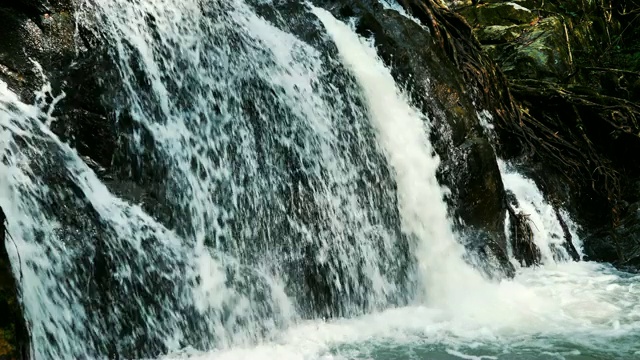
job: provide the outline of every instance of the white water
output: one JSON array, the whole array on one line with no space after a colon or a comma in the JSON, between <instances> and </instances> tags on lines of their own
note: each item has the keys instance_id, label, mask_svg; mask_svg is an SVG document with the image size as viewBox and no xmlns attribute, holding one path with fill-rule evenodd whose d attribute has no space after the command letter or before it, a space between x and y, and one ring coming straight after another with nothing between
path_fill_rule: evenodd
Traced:
<instances>
[{"instance_id":1,"label":"white water","mask_svg":"<svg viewBox=\"0 0 640 360\"><path fill-rule=\"evenodd\" d=\"M635 284L640 278L620 278L620 273L596 264L543 262L551 265L535 269L521 269L515 280L494 284L485 283L476 273L469 273L460 259L461 250L454 239L443 209L439 187L434 178L437 159L430 157L430 145L425 141L422 116L409 106L370 43L354 34L347 25L336 20L325 10L315 8L314 12L321 20L337 46L344 63L349 66L358 80L368 104L371 118L376 124L379 138L396 173L404 229L416 237L418 244L416 252L424 272L429 305L394 309L349 320L304 322L282 333L274 343L207 354L188 354L193 359L382 359L411 358L510 359L521 354L519 346L527 349L532 358L563 358L590 354L594 349L618 353L623 356L640 355L640 347L624 343L620 349L606 342L640 331L640 306L635 300L640 294L640 288ZM537 188L518 174L505 172L505 184L523 203L521 210L533 210L534 220L559 226L554 212L542 212L524 202L532 196L540 208L548 210ZM548 226L535 233L535 240L547 257L551 241L562 244L556 237L563 229ZM572 343L555 349L551 341ZM470 301L466 301L460 290L466 291Z\"/></svg>"},{"instance_id":2,"label":"white water","mask_svg":"<svg viewBox=\"0 0 640 360\"><path fill-rule=\"evenodd\" d=\"M511 191L515 196L519 205L513 208L516 212L523 213L529 218L534 241L541 251L541 261L546 264L569 261L570 257L563 245L565 238L564 232L553 207L545 201L544 196L538 188L534 181L523 176L503 161L498 161L505 189ZM576 232L577 228L566 212L561 210L561 214L568 226L572 236L572 241L582 259L582 245Z\"/></svg>"},{"instance_id":3,"label":"white water","mask_svg":"<svg viewBox=\"0 0 640 360\"><path fill-rule=\"evenodd\" d=\"M640 290L637 285L640 276L630 277L601 265L586 263L567 263L533 269L523 269L514 280L494 286L490 294L501 306L487 309L481 298L474 312L460 312L425 306L418 306L393 309L352 319L304 322L285 331L274 341L253 347L203 353L186 352L172 358L237 360L298 359L478 359L482 356L491 359L630 359L639 355L640 307L637 302Z\"/></svg>"},{"instance_id":4,"label":"white water","mask_svg":"<svg viewBox=\"0 0 640 360\"><path fill-rule=\"evenodd\" d=\"M115 42L134 120L148 127L173 173L174 203L186 215L179 236L146 214L143 209L113 196L73 150L61 142L46 127L53 109L24 105L0 83L1 146L7 161L1 165L0 204L6 213L22 259L9 246L16 274L22 268L27 317L33 327L35 358L76 358L107 353L100 338L124 338L118 346L137 346L135 337L124 329L130 312L141 313L141 339L161 339L173 358L250 359L312 359L473 358L480 355L510 359L527 353L542 359L604 353L621 359L640 355L638 347L640 280L596 264L546 261L542 268L520 270L515 280L490 284L461 260L462 248L455 240L434 174L439 161L432 157L426 134L428 121L410 105L369 43L322 9L312 9L339 50L340 61L355 78L342 93L327 85L325 59L318 50L257 16L242 1L210 5L219 13L203 15L198 1L109 1L88 6ZM303 294L287 291L286 256L278 256L285 249L293 252L299 243L319 244L318 258L336 257L344 267L332 270L341 298L363 297L373 304L369 314L330 321L301 319L294 298ZM315 181L309 198L320 210L318 216L328 220L319 230L295 215L277 216L288 210L273 188L289 179L276 158L260 153L249 118L237 106L247 79L278 90L276 98L266 99L287 109L276 113L258 103L259 120L264 128L275 126L270 134L303 161L303 171ZM415 305L393 308L393 298L403 291L391 276L396 238L392 231L378 226L385 214L376 212L376 195L399 209L402 231L407 234L419 269ZM101 244L91 231L104 232L114 267L109 269L122 289L109 299L114 319L94 319L95 308L83 303L94 275L75 263L99 253ZM43 172L60 169L75 183L104 223L80 231L77 239L64 234L66 224L48 202L85 209L70 191L60 193L60 186L49 188ZM398 194L358 195L353 183L362 175L357 171L363 162L378 164L377 150L385 156ZM249 230L263 227L273 231L285 221L297 230L270 234L257 262L245 257L262 235ZM128 62L141 56L150 89L142 90ZM216 35L242 38L244 48L225 49L230 43L206 43ZM348 128L363 153L349 153L339 136ZM549 224L535 238L537 245L553 244L554 227ZM534 199L531 210L545 224L556 218ZM238 234L216 222L221 218L236 221L245 232ZM239 286L228 278L229 269L250 273ZM193 87L186 102L169 89L182 85ZM259 301L245 291L245 286L267 288ZM344 108L354 114L354 123L340 123ZM143 294L159 297L159 305L149 306ZM368 123L380 148L369 145ZM153 14L155 31L141 16L146 13ZM232 237L234 249L224 250L225 237ZM527 183L519 198L535 192ZM157 288L155 276L162 278L165 288ZM194 345L209 351L189 350L190 338ZM361 287L346 288L351 281ZM258 90L249 97L264 96ZM188 165L196 162L197 173Z\"/></svg>"},{"instance_id":5,"label":"white water","mask_svg":"<svg viewBox=\"0 0 640 360\"><path fill-rule=\"evenodd\" d=\"M416 243L415 253L425 282L424 287L428 301L444 305L460 294L456 293L457 286L451 285L464 281L480 282L478 274L462 260L464 249L455 239L447 217L447 209L442 197L442 190L436 179L436 171L439 165L439 160L431 155L433 150L428 141L428 120L408 104L406 97L401 93L389 71L378 57L374 47L358 36L345 24L338 21L326 10L314 8L314 14L319 17L338 48L344 64L352 70L360 85L367 103L371 120L376 128L378 140L382 146L393 170L398 189L398 204L402 220L403 230L410 235Z\"/></svg>"},{"instance_id":6,"label":"white water","mask_svg":"<svg viewBox=\"0 0 640 360\"><path fill-rule=\"evenodd\" d=\"M326 86L323 76L328 71L318 50L259 17L242 1L207 3L209 13L204 12L200 1L143 1L133 8L128 0L110 0L88 7L85 11L99 15L106 36L114 42L130 100L133 119L149 129L174 175L169 180L177 191L174 200L188 217L183 220L191 225L185 231L196 240L196 253L202 253L207 239L214 232L216 248L223 246L217 238L234 238L231 257L241 257L246 248L261 240L258 231L271 232L273 224L288 223L294 234L266 235L285 249L270 248L260 261L266 273L278 272L274 267L283 257L296 256L288 251L299 246L300 242L319 246L316 257L324 260L336 255L347 268L331 270L347 272L348 278L356 279L364 266L366 279L338 285L362 287L351 290L375 306L383 305L398 292L391 277L394 272L389 263L378 261L378 252L394 253L396 239L388 230L380 227L384 215L370 205L374 200L367 193L361 199L355 192L355 184L362 175L364 163L368 171L379 172L375 151L366 141L366 119L350 98L344 96L333 86ZM298 217L273 193L276 186L299 187L282 163L282 156L275 151L293 155L305 176L318 181L309 185L308 201L315 204L320 212L317 216L328 221L319 231ZM256 228L255 212L261 215L256 233L233 234L227 227L211 227L221 218L247 229ZM129 64L140 56L144 72L151 84L149 89L141 89L136 83L135 71ZM353 155L340 137L342 130L350 132L363 149L361 153ZM171 93L171 88L183 89L187 84L193 88L181 99ZM349 110L356 118L354 124L345 124L341 114ZM256 107L257 120L243 108L244 103ZM259 85L273 90L274 96L253 88ZM149 110L146 95L159 105ZM253 133L263 131L265 146ZM142 18L140 12L155 20L152 24ZM243 44L236 49L228 38ZM137 151L146 152L144 145L139 145ZM350 236L360 240L355 242L349 241Z\"/></svg>"},{"instance_id":7,"label":"white water","mask_svg":"<svg viewBox=\"0 0 640 360\"><path fill-rule=\"evenodd\" d=\"M22 274L22 296L33 342L32 352L35 358L53 358L78 357L91 353L90 345L83 343L86 337L104 336L103 324L89 323L90 313L83 303L82 293L93 273L74 273L78 256L88 256L96 252L99 245L92 239L95 229L87 228L79 233L80 239L63 236L67 229L56 220L55 213L63 210L48 208L47 198L54 197L54 204L63 202L74 195L69 192L49 188L44 180L43 172L60 172L60 176L69 178L76 184L95 210L115 233L107 246L114 252L125 248L129 259L143 259L148 261L143 272L124 257L113 270L115 276L122 279L134 276L142 283L150 281L149 276L157 275L155 271L162 271L163 280L168 282L187 281L194 275L190 266L186 266L180 238L147 215L139 206L129 204L113 196L75 152L51 133L47 125L49 109L24 104L0 82L0 123L3 127L2 144L7 163L0 165L0 173L4 174L0 187L0 205L10 220L7 229L17 248L8 247L15 273ZM162 326L155 320L158 316L175 317L174 321L181 321L180 314L173 314L164 309L145 308L140 297L133 295L127 300L137 305L138 311L150 321L149 326ZM159 254L165 258L162 265L146 260ZM122 284L124 293L133 292L134 284ZM124 310L114 304L113 315L119 318ZM55 333L56 347L52 347L47 337ZM155 239L151 251L144 243L149 238ZM177 287L173 296L179 298L184 296ZM41 158L49 158L50 164L37 162ZM55 160L62 161L65 170L48 166L62 166ZM18 139L24 141L26 145L18 145ZM208 281L216 281L211 276Z\"/></svg>"},{"instance_id":8,"label":"white water","mask_svg":"<svg viewBox=\"0 0 640 360\"><path fill-rule=\"evenodd\" d=\"M487 283L476 274L470 274L460 260L461 250L455 241L444 215L440 196L420 196L421 190L432 194L439 188L433 177L437 160L431 157L429 144L424 140L423 120L419 114L407 104L406 99L396 87L388 71L377 57L372 44L354 34L347 25L336 20L325 10L315 8L314 12L321 20L337 46L344 63L351 68L360 84L378 131L378 136L396 173L404 229L415 236L419 244L416 250L427 279L425 286L430 295L425 305L395 309L348 320L304 322L284 332L273 343L206 354L182 354L194 359L222 359L226 360L253 359L407 359L411 358L510 359L522 354L522 348L535 358L560 358L587 355L596 350L615 352L623 356L638 355L639 347L632 345L635 337L618 348L607 343L640 331L640 306L635 300L640 294L640 289L636 284L640 277L620 278L621 274L603 266L593 264L544 262L550 264L536 269L521 269L515 279L497 284ZM517 189L523 178L518 174L505 172L507 188L517 191L520 201L528 200L531 192L538 201L539 190L528 182ZM557 234L545 229L535 234L536 244L547 249ZM535 208L536 221L558 223L553 212L540 212ZM570 343L555 347L553 341ZM424 204L423 199L431 199L429 204ZM467 299L460 290L467 291Z\"/></svg>"}]
</instances>

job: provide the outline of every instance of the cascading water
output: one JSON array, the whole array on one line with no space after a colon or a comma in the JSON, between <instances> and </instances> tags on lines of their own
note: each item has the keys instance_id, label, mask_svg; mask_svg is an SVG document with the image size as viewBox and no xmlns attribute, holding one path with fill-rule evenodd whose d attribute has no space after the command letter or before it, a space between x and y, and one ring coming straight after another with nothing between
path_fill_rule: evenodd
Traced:
<instances>
[{"instance_id":1,"label":"cascading water","mask_svg":"<svg viewBox=\"0 0 640 360\"><path fill-rule=\"evenodd\" d=\"M578 252L578 256L582 259L581 246L576 226L565 211L561 209L557 210L547 202L533 180L526 178L502 161L498 161L506 190L510 191L515 196L517 203L514 210L523 214L529 219L534 241L541 252L541 263L567 262L571 260L571 256L568 252L565 243L567 241L561 220L567 222L567 230L569 231L571 244Z\"/></svg>"},{"instance_id":2,"label":"cascading water","mask_svg":"<svg viewBox=\"0 0 640 360\"><path fill-rule=\"evenodd\" d=\"M534 181L524 176L513 166L498 158L498 164L505 190L513 196L512 201L508 201L510 206L514 213L525 218L528 226L532 233L532 241L540 252L540 263L545 264L575 260L583 259L582 244L577 233L578 228L566 211L561 208L555 208L547 202L544 196ZM492 124L493 118L489 112L480 110L477 114L484 132L488 137L495 140L496 136L494 128ZM505 234L510 243L508 248L511 261L519 266L518 262L513 253L513 241L510 226L511 218L508 211L505 215Z\"/></svg>"},{"instance_id":3,"label":"cascading water","mask_svg":"<svg viewBox=\"0 0 640 360\"><path fill-rule=\"evenodd\" d=\"M371 120L377 131L377 138L383 148L393 172L397 186L398 205L402 221L403 231L410 236L415 244L414 253L419 263L422 286L430 303L445 306L461 294L457 292L459 288L451 284L463 282L482 283L480 275L462 260L464 249L455 239L447 216L447 212L443 197L443 191L436 180L436 171L439 164L437 159L431 155L433 151L428 141L428 130L424 127L429 122L420 113L409 105L406 99L397 87L389 71L378 57L375 50L371 44L367 45L346 25L334 19L330 13L316 8L313 13L320 18L336 45L343 61L352 71L360 85L369 110Z\"/></svg>"},{"instance_id":4,"label":"cascading water","mask_svg":"<svg viewBox=\"0 0 640 360\"><path fill-rule=\"evenodd\" d=\"M489 283L462 260L463 248L455 240L436 178L437 159L432 156L427 134L428 119L411 106L370 43L323 9L304 4L291 4L307 17L283 24L278 13L271 22L258 15L262 0L251 6L243 1L104 0L84 2L80 19L109 44L121 84L121 94L115 99L124 129L134 129L128 138L134 173L167 201L140 205L114 195L73 150L50 131L52 105L26 105L0 83L0 117L2 149L0 204L10 220L8 230L15 240L20 255L9 246L15 273L22 273L22 297L33 340L32 351L35 359L130 357L195 357L227 359L475 358L470 353L491 358L535 355L544 352L557 358L604 353L630 357L640 355L637 343L640 320L638 279L603 266L585 263L550 263L536 269L522 269L513 281ZM538 244L551 243L551 230L539 233ZM303 21L312 31L295 32L296 21ZM351 319L324 321L322 316L343 316Z\"/></svg>"}]
</instances>

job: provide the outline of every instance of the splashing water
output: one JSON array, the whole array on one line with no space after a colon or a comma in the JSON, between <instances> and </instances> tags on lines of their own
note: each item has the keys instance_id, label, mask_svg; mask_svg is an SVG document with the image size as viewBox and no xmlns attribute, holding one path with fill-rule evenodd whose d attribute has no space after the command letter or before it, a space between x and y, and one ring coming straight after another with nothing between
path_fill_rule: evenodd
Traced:
<instances>
[{"instance_id":1,"label":"splashing water","mask_svg":"<svg viewBox=\"0 0 640 360\"><path fill-rule=\"evenodd\" d=\"M640 355L640 278L592 263L569 263L557 255L562 233L538 190L522 177L503 168L504 182L520 201L520 210L530 213L539 229L534 238L546 259L540 268L520 269L515 279L491 284L462 260L463 248L456 242L435 175L439 160L431 156L427 119L409 103L370 43L323 9L299 4L312 31L294 33L295 18L284 27L279 17L269 22L243 1L107 0L82 4L82 20L109 42L124 95L114 105L132 120L131 161L149 162L160 171L151 174L173 215L169 217L116 197L69 146L61 142L50 130L53 107L25 105L0 82L1 169L0 204L10 220L8 228L21 254L8 247L15 272L22 271L22 296L33 339L33 358L66 358L145 357L239 359L462 359L631 358ZM319 319L325 315L346 317L328 321Z\"/></svg>"},{"instance_id":2,"label":"splashing water","mask_svg":"<svg viewBox=\"0 0 640 360\"><path fill-rule=\"evenodd\" d=\"M455 313L427 307L405 307L367 315L354 319L347 319L328 322L315 321L300 324L283 333L277 342L263 344L249 348L237 348L227 351L204 354L185 353L177 358L238 360L261 359L377 359L571 359L632 358L640 354L640 348L637 343L640 311L635 301L640 291L635 285L639 278L620 273L608 267L589 263L567 263L557 266L523 270L513 282L501 284L493 288L494 300L501 301L502 309L476 309L476 315L491 311L487 316L474 316L467 312Z\"/></svg>"}]
</instances>

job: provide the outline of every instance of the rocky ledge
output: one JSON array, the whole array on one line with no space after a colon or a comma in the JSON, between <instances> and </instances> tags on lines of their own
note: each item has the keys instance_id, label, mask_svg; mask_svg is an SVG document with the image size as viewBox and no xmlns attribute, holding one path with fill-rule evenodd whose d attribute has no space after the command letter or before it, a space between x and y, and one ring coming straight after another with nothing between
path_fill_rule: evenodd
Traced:
<instances>
[{"instance_id":1,"label":"rocky ledge","mask_svg":"<svg viewBox=\"0 0 640 360\"><path fill-rule=\"evenodd\" d=\"M610 262L626 270L637 271L640 265L640 159L636 155L640 148L640 27L634 25L640 11L640 2L634 1L487 0L483 1L451 1L446 5L465 19L483 50L493 59L507 79L512 101L519 113L498 122L502 155L519 163L537 182L552 203L569 209L581 226L586 256L591 260Z\"/></svg>"}]
</instances>

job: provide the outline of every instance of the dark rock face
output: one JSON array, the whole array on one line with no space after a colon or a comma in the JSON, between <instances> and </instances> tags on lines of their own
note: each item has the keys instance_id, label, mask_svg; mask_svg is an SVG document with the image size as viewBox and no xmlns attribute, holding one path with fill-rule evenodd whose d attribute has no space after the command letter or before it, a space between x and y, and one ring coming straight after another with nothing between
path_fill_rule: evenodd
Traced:
<instances>
[{"instance_id":1,"label":"dark rock face","mask_svg":"<svg viewBox=\"0 0 640 360\"><path fill-rule=\"evenodd\" d=\"M640 132L636 121L640 117L639 96L634 85L640 75L632 69L600 67L611 51L625 43L632 47L634 33L622 30L629 25L628 14L636 5L612 2L610 6L598 6L595 2L529 1L516 2L536 16L532 21L507 23L514 16L506 16L503 11L488 11L506 1L489 1L490 5L455 2L451 5L474 26L473 33L509 79L514 103L520 114L498 124L502 157L519 159L546 195L550 203L568 209L581 225L586 254L590 260L611 262L629 269L637 255L637 213L633 204L638 201L634 185L640 175L637 158L627 156L640 150Z\"/></svg>"},{"instance_id":2,"label":"dark rock face","mask_svg":"<svg viewBox=\"0 0 640 360\"><path fill-rule=\"evenodd\" d=\"M56 106L52 115L58 119L52 125L52 130L82 154L91 158L102 166L109 166L115 147L116 149L113 122L107 119L108 113L102 104L104 89L100 75L109 74L105 67L107 63L101 58L101 50L90 46L81 28L76 36L76 25L71 1L15 1L0 5L0 25L3 36L0 43L0 77L27 103L35 102L34 93L42 88L45 82L50 82L51 88L39 102L40 106L49 107L55 100Z\"/></svg>"},{"instance_id":3,"label":"dark rock face","mask_svg":"<svg viewBox=\"0 0 640 360\"><path fill-rule=\"evenodd\" d=\"M17 289L18 283L13 275L9 258L6 246L11 246L12 240L7 237L7 233L5 227L6 219L3 210L0 208L0 309L3 315L0 319L0 359L28 359L29 353L29 334L23 316Z\"/></svg>"}]
</instances>

